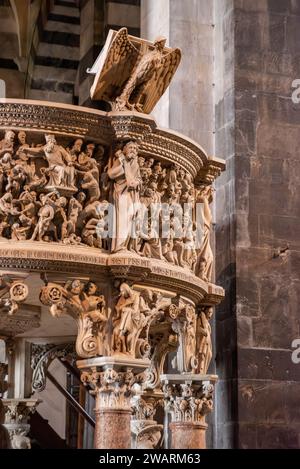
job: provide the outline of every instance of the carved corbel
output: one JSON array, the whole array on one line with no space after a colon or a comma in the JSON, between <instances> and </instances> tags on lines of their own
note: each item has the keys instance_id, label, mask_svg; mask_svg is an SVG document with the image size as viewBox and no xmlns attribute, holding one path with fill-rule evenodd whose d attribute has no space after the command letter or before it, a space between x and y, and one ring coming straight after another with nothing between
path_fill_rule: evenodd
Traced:
<instances>
[{"instance_id":1,"label":"carved corbel","mask_svg":"<svg viewBox=\"0 0 300 469\"><path fill-rule=\"evenodd\" d=\"M59 317L63 314L68 314L77 321L78 327L78 333L76 341L76 351L79 357L84 358L89 358L104 355L106 355L109 350L107 326L109 311L106 307L106 302L103 295L99 295L97 286L92 282L84 283L77 279L68 282L63 286L54 283L50 283L43 287L40 294L40 301L45 305L50 306L50 312L55 317Z\"/></svg>"}]
</instances>

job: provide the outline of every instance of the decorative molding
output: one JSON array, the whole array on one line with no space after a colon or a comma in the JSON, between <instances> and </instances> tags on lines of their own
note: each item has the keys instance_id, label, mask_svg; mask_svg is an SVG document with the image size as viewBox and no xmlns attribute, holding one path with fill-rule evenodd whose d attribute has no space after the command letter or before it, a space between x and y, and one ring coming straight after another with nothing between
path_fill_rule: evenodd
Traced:
<instances>
[{"instance_id":1,"label":"decorative molding","mask_svg":"<svg viewBox=\"0 0 300 469\"><path fill-rule=\"evenodd\" d=\"M46 386L46 374L49 367L53 360L57 358L64 358L70 355L75 359L76 358L75 351L73 343L53 344L34 344L34 342L31 346L31 369L33 370L32 377L32 392L40 392L44 390Z\"/></svg>"},{"instance_id":2,"label":"decorative molding","mask_svg":"<svg viewBox=\"0 0 300 469\"><path fill-rule=\"evenodd\" d=\"M1 315L5 313L9 316L12 316L18 312L20 304L21 304L27 299L29 292L28 287L23 280L13 279L8 276L3 276L3 274L0 278L0 311Z\"/></svg>"}]
</instances>

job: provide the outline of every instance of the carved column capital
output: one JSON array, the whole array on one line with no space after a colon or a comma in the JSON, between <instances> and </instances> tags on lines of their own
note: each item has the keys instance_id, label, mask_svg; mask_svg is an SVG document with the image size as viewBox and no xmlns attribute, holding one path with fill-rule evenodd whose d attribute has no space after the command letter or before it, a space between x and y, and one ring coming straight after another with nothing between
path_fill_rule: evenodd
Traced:
<instances>
[{"instance_id":1,"label":"carved column capital","mask_svg":"<svg viewBox=\"0 0 300 469\"><path fill-rule=\"evenodd\" d=\"M205 424L205 416L213 410L213 398L214 384L216 380L216 376L202 375L163 375L161 378L163 384L163 388L165 403L165 408L171 415L172 422L178 422L201 423Z\"/></svg>"},{"instance_id":2,"label":"carved column capital","mask_svg":"<svg viewBox=\"0 0 300 469\"><path fill-rule=\"evenodd\" d=\"M149 391L141 395L137 395L132 399L133 415L131 422L132 444L132 448L141 449L153 449L158 448L161 441L161 437L163 429L163 425L158 424L154 417L159 406L163 406L163 394L158 392L153 392Z\"/></svg>"},{"instance_id":3,"label":"carved column capital","mask_svg":"<svg viewBox=\"0 0 300 469\"><path fill-rule=\"evenodd\" d=\"M30 415L34 413L37 407L41 401L36 399L3 399L2 402L4 409L5 416L4 419L4 426L7 430L9 434L12 449L31 449L31 443L29 437L27 436L30 430L29 419Z\"/></svg>"},{"instance_id":4,"label":"carved column capital","mask_svg":"<svg viewBox=\"0 0 300 469\"><path fill-rule=\"evenodd\" d=\"M120 409L131 409L130 400L133 393L133 386L136 382L136 378L132 371L129 369L125 371L118 371L113 368L108 368L104 371L87 371L82 373L81 379L84 384L88 383L93 386L95 390L94 392L100 397L99 408Z\"/></svg>"},{"instance_id":5,"label":"carved column capital","mask_svg":"<svg viewBox=\"0 0 300 469\"><path fill-rule=\"evenodd\" d=\"M131 410L131 399L134 394L134 385L142 382L143 378L143 373L149 365L149 361L137 360L132 360L125 358L102 357L94 359L86 360L77 362L77 366L81 371L81 380L84 384L88 384L93 388L93 392L97 397L97 410L109 409L114 410Z\"/></svg>"}]
</instances>

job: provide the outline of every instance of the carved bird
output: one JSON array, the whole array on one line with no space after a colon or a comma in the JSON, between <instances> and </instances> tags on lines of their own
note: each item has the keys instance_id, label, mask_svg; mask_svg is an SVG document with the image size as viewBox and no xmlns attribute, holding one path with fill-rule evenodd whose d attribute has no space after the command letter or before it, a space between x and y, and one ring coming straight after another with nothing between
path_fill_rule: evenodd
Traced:
<instances>
[{"instance_id":1,"label":"carved bird","mask_svg":"<svg viewBox=\"0 0 300 469\"><path fill-rule=\"evenodd\" d=\"M144 113L150 113L169 85L179 65L181 58L181 53L180 49L170 49L165 47L166 39L162 37L157 38L153 44L137 42L133 43L129 38L128 33L126 28L121 28L114 36L113 40L104 47L104 54L102 58L103 65L101 65L94 82L91 92L92 99L102 100L110 102L113 110L119 111L135 109Z\"/></svg>"}]
</instances>

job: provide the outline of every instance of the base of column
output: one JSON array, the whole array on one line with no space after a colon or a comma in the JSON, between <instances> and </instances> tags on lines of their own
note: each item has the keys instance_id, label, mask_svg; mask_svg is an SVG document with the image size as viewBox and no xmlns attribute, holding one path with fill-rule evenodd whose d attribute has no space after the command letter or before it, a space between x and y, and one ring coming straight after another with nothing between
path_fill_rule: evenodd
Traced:
<instances>
[{"instance_id":1,"label":"base of column","mask_svg":"<svg viewBox=\"0 0 300 469\"><path fill-rule=\"evenodd\" d=\"M96 427L100 430L95 432L95 440L94 445L95 449L131 449L131 435L129 430L130 428L132 410L111 410L107 409L96 413ZM127 428L127 432L123 430Z\"/></svg>"},{"instance_id":2,"label":"base of column","mask_svg":"<svg viewBox=\"0 0 300 469\"><path fill-rule=\"evenodd\" d=\"M207 424L203 423L193 422L174 422L170 423L171 437L171 449L206 449L206 436Z\"/></svg>"}]
</instances>

